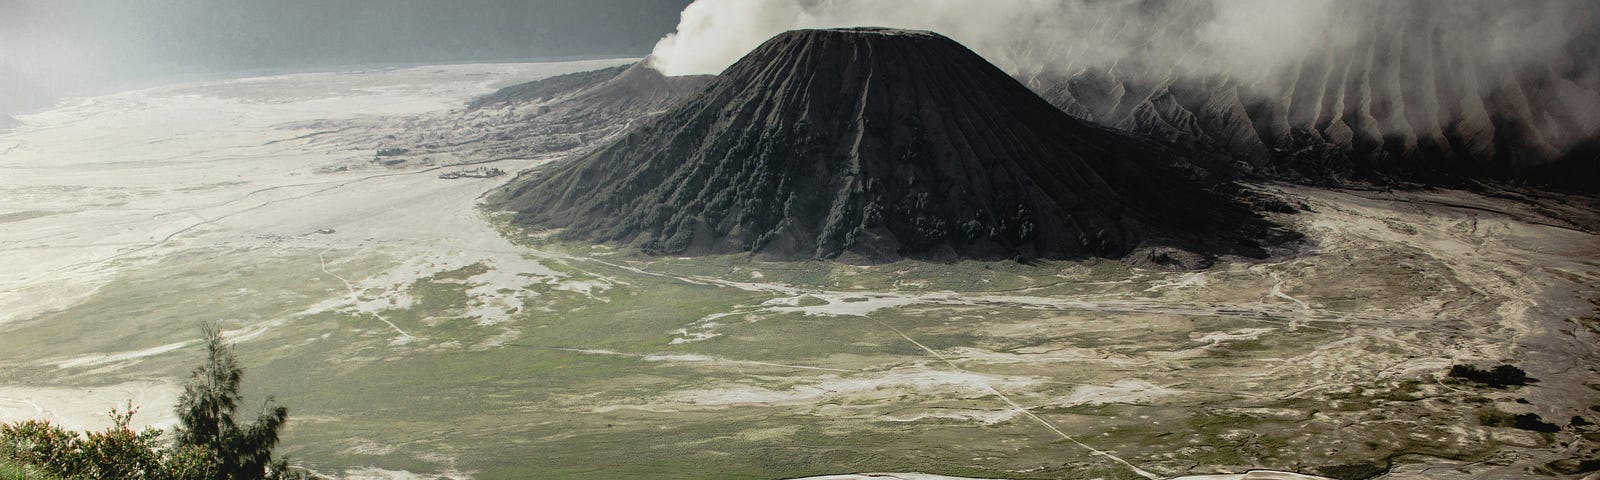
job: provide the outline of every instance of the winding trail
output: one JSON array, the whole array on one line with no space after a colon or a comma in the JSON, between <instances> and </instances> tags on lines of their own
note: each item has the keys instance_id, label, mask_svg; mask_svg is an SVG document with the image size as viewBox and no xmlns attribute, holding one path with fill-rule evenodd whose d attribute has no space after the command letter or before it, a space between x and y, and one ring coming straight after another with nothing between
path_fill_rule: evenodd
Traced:
<instances>
[{"instance_id":1,"label":"winding trail","mask_svg":"<svg viewBox=\"0 0 1600 480\"><path fill-rule=\"evenodd\" d=\"M1121 464L1140 476L1153 480L1159 480L1163 477L1145 470L1113 454L1097 449L1078 440L1072 436L1067 434L1054 424L1038 416L1009 397L985 381L984 387L994 395L1009 405L1015 412L1026 416L1034 420L1066 440L1080 447L1094 455L1101 456ZM894 332L902 338L915 345L953 369L967 373L972 373L958 366L943 355L908 336L900 330L877 319L871 319L877 324Z\"/></svg>"},{"instance_id":2,"label":"winding trail","mask_svg":"<svg viewBox=\"0 0 1600 480\"><path fill-rule=\"evenodd\" d=\"M352 283L345 278L328 270L324 256L324 252L318 252L320 270L325 273L341 280L350 292L350 297L353 303L359 304L360 300L358 291L354 287ZM413 342L417 338L406 332L376 311L366 312L370 314L387 325L401 336L405 343Z\"/></svg>"},{"instance_id":3,"label":"winding trail","mask_svg":"<svg viewBox=\"0 0 1600 480\"><path fill-rule=\"evenodd\" d=\"M1281 274L1277 272L1271 272L1270 276L1274 279L1275 283L1270 288L1269 293L1271 296L1287 300L1300 306L1302 310L1308 312L1312 311L1312 307L1307 303L1284 292L1283 287L1287 281L1281 278Z\"/></svg>"}]
</instances>

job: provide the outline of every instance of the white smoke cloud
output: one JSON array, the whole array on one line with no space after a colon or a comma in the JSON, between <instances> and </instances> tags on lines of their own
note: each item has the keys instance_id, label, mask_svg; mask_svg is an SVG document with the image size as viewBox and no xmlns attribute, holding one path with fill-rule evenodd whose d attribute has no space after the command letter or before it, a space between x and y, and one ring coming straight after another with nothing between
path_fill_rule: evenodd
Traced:
<instances>
[{"instance_id":1,"label":"white smoke cloud","mask_svg":"<svg viewBox=\"0 0 1600 480\"><path fill-rule=\"evenodd\" d=\"M676 31L658 42L651 56L652 66L669 75L718 73L773 36L791 29L872 26L930 30L953 38L1038 90L1058 89L1079 74L1133 87L1187 79L1233 82L1241 96L1297 108L1270 128L1332 128L1334 101L1346 108L1338 116L1355 115L1364 135L1423 136L1440 145L1449 141L1439 133L1453 124L1472 132L1495 132L1491 118L1515 118L1525 143L1544 152L1563 151L1600 136L1600 49L1600 0L697 0L683 11Z\"/></svg>"},{"instance_id":2,"label":"white smoke cloud","mask_svg":"<svg viewBox=\"0 0 1600 480\"><path fill-rule=\"evenodd\" d=\"M1250 80L1271 76L1286 66L1331 51L1361 47L1362 41L1403 27L1392 19L1412 15L1427 15L1448 34L1448 45L1475 56L1521 61L1555 56L1572 35L1595 29L1596 2L1589 0L1429 0L1404 2L1384 0L966 0L697 0L683 11L676 31L659 41L652 54L652 65L668 75L716 74L772 36L791 29L870 26L932 30L957 40L1008 71L1025 77L1044 71L1063 73L1126 62L1183 72L1222 74Z\"/></svg>"},{"instance_id":3,"label":"white smoke cloud","mask_svg":"<svg viewBox=\"0 0 1600 480\"><path fill-rule=\"evenodd\" d=\"M1254 71L1267 70L1299 60L1307 53L1332 48L1345 48L1355 43L1356 37L1348 28L1352 19L1337 7L1352 5L1348 0L1216 0L1214 14L1199 30L1202 45L1208 48L1208 60L1221 69L1229 71Z\"/></svg>"},{"instance_id":4,"label":"white smoke cloud","mask_svg":"<svg viewBox=\"0 0 1600 480\"><path fill-rule=\"evenodd\" d=\"M931 30L959 39L970 46L984 45L1005 46L1018 37L1013 28L1040 29L1058 11L1060 2L1055 0L1016 0L1004 2L1003 6L968 0L804 0L782 1L756 0L698 0L683 10L677 30L660 41L652 53L653 66L667 75L716 74L774 35L792 29L873 26ZM1002 49L993 53L1004 54Z\"/></svg>"}]
</instances>

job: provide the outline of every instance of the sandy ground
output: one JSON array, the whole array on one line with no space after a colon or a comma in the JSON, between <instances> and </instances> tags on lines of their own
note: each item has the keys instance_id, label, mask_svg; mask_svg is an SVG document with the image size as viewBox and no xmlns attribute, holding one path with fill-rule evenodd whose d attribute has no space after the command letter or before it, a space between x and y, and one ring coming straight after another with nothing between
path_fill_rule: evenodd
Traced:
<instances>
[{"instance_id":1,"label":"sandy ground","mask_svg":"<svg viewBox=\"0 0 1600 480\"><path fill-rule=\"evenodd\" d=\"M24 117L28 125L0 136L0 266L0 325L70 306L92 294L119 272L152 262L174 252L199 247L382 251L407 259L401 267L376 277L354 280L351 296L331 298L313 308L371 311L391 298L363 298L358 292L404 285L420 277L481 262L494 268L472 280L477 296L475 315L490 324L517 313L528 282L560 282L559 275L527 256L483 222L474 206L478 196L499 184L495 179L440 180L434 167L328 172L325 166L368 162L373 150L310 145L323 126L350 119L411 115L457 108L467 100L506 85L552 75L616 65L622 60L558 63L453 65L336 73L311 73L169 86L64 102L56 108ZM43 417L74 428L108 426L104 411L130 398L140 405L171 405L178 389L171 378L117 385L0 385L0 422ZM59 368L90 367L160 355L186 346L180 343L151 348L99 353L58 360ZM171 414L163 411L136 415L135 426L172 424ZM543 160L502 161L494 165L513 173ZM250 341L251 331L230 334L235 341Z\"/></svg>"},{"instance_id":2,"label":"sandy ground","mask_svg":"<svg viewBox=\"0 0 1600 480\"><path fill-rule=\"evenodd\" d=\"M72 430L100 429L110 426L109 412L114 408L122 409L129 401L139 409L130 423L141 426L167 428L177 424L176 413L165 407L176 403L180 389L170 381L150 380L84 388L0 386L0 421L45 420Z\"/></svg>"},{"instance_id":3,"label":"sandy ground","mask_svg":"<svg viewBox=\"0 0 1600 480\"><path fill-rule=\"evenodd\" d=\"M0 323L60 308L82 298L121 268L179 249L210 244L355 248L387 246L428 249L445 262L479 253L509 253L498 260L517 262L516 249L479 221L471 202L499 182L474 178L443 182L428 168L319 173L319 167L371 159L374 151L306 146L329 125L351 118L410 115L459 107L468 99L518 81L624 63L610 60L545 64L452 65L381 71L291 75L164 87L65 102L58 108L25 117L29 125L0 137L0 259L9 269L0 279ZM494 165L514 172L537 163L524 160ZM333 229L334 234L312 235L320 229ZM516 265L537 273L538 265Z\"/></svg>"},{"instance_id":4,"label":"sandy ground","mask_svg":"<svg viewBox=\"0 0 1600 480\"><path fill-rule=\"evenodd\" d=\"M1030 352L999 352L967 347L936 350L903 336L949 367L925 378L892 370L816 376L787 390L740 384L669 393L649 403L607 406L655 411L685 411L742 404L787 405L799 408L900 395L921 395L930 398L974 398L992 395L1016 406L1007 396L1038 389L1037 378L973 375L967 368L984 365L1106 362L1157 371L1181 368L1210 348L1308 328L1340 334L1342 338L1305 348L1300 355L1268 360L1260 372L1240 373L1237 381L1212 391L1172 388L1133 378L1075 387L1070 392L1025 408L916 415L899 420L939 418L991 423L1028 418L1055 430L1050 421L1026 413L1039 408L1117 403L1137 405L1218 394L1291 400L1374 380L1431 382L1452 364L1516 364L1541 382L1507 407L1557 421L1587 415L1600 376L1594 301L1600 286L1600 242L1595 235L1517 202L1460 191L1380 192L1320 190L1286 185L1262 185L1261 190L1309 207L1289 220L1309 236L1306 252L1291 258L1175 275L1144 290L1168 292L1163 298L1110 295L1068 297L1015 294L961 294L953 292L837 291L691 275L681 281L778 294L778 298L705 317L672 332L680 346L722 337L722 330L772 314L797 313L820 316L873 318L880 311L913 307L964 308L995 306L1053 311L1253 319L1264 326L1191 335L1191 347L1119 359L1099 349L1056 348ZM1517 432L1492 432L1506 444L1501 453L1519 459L1471 464L1425 458L1395 467L1392 478L1414 478L1416 472L1450 468L1473 479L1527 476L1529 467L1572 456L1584 439L1562 440L1571 448L1524 449L1540 442L1519 439ZM1257 471L1246 474L1181 477L1194 479L1317 478L1282 472ZM1228 411L1264 417L1295 418L1303 413L1293 409L1246 407ZM1161 477L1101 451L1062 432L1061 436L1094 454L1114 458L1147 479ZM1228 298L1232 289L1252 290L1262 286L1260 297ZM1012 330L1047 329L1048 324L1009 325ZM1391 352L1376 356L1375 345ZM1459 429L1454 435L1482 435Z\"/></svg>"}]
</instances>

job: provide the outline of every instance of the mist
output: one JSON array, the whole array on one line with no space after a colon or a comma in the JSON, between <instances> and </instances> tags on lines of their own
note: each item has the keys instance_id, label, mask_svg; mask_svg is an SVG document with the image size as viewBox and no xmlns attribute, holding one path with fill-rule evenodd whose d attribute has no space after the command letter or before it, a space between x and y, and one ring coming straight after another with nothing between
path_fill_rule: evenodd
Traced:
<instances>
[{"instance_id":1,"label":"mist","mask_svg":"<svg viewBox=\"0 0 1600 480\"><path fill-rule=\"evenodd\" d=\"M199 77L234 76L370 65L556 59L582 57L645 55L657 39L671 30L687 0L462 0L445 2L424 0L153 0L0 0L0 113L45 106L53 97L104 92Z\"/></svg>"}]
</instances>

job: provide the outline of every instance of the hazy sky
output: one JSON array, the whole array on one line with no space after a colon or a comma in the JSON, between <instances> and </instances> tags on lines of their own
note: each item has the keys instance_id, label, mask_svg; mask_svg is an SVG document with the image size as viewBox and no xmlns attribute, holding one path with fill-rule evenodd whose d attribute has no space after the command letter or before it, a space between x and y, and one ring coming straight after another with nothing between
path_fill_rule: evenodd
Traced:
<instances>
[{"instance_id":1,"label":"hazy sky","mask_svg":"<svg viewBox=\"0 0 1600 480\"><path fill-rule=\"evenodd\" d=\"M0 112L13 111L50 95L91 93L204 75L238 75L376 64L486 61L581 56L642 56L654 50L658 67L670 74L717 72L772 35L791 28L870 25L933 29L961 41L1006 69L1023 76L1056 70L1069 73L1085 66L1140 63L1153 68L1263 78L1328 52L1365 49L1396 28L1393 17L1422 17L1439 33L1440 48L1499 71L1523 67L1566 68L1572 61L1591 71L1594 59L1565 53L1566 48L1600 41L1600 0L696 0L623 0L0 0Z\"/></svg>"},{"instance_id":2,"label":"hazy sky","mask_svg":"<svg viewBox=\"0 0 1600 480\"><path fill-rule=\"evenodd\" d=\"M0 112L9 104L26 103L27 89L63 93L130 86L183 76L321 68L362 64L452 62L574 56L645 55L659 38L672 31L687 0L0 0Z\"/></svg>"}]
</instances>

